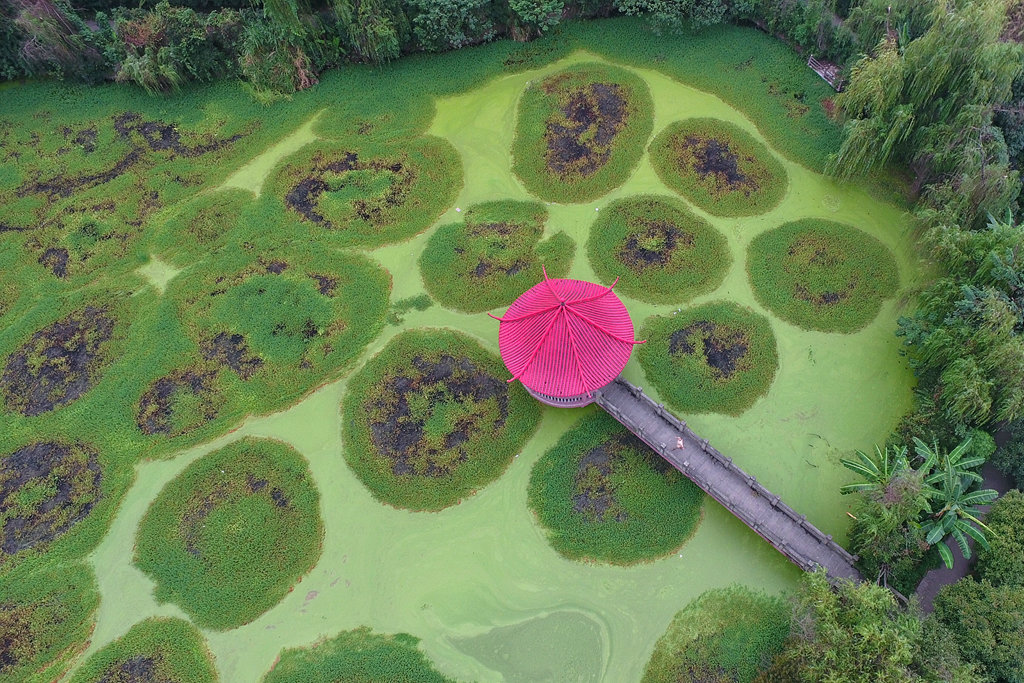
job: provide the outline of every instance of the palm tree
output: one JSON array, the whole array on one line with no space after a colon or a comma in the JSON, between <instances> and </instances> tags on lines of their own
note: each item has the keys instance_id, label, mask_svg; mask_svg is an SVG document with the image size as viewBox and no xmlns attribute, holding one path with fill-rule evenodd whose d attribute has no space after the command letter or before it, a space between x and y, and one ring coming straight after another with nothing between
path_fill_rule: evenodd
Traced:
<instances>
[{"instance_id":1,"label":"palm tree","mask_svg":"<svg viewBox=\"0 0 1024 683\"><path fill-rule=\"evenodd\" d=\"M856 451L857 460L841 459L841 464L865 478L865 482L846 485L840 488L841 494L847 494L858 491L884 491L896 474L910 468L907 455L908 449L904 446L897 448L893 447L891 455L889 445L883 450L876 445L874 458L859 450Z\"/></svg>"},{"instance_id":2,"label":"palm tree","mask_svg":"<svg viewBox=\"0 0 1024 683\"><path fill-rule=\"evenodd\" d=\"M936 546L947 568L953 568L952 552L944 539L952 534L966 560L972 556L967 539L968 535L986 549L990 546L983 532L993 533L978 517L981 512L977 506L992 502L999 496L998 491L991 489L969 491L973 485L982 481L982 477L972 469L986 461L983 457L963 457L970 445L971 439L965 439L951 452L943 456L937 445L929 446L915 437L915 449L918 456L925 460L920 470L928 472L937 466L936 470L925 476L925 495L942 506L936 511L931 513L921 526L926 535L925 542Z\"/></svg>"}]
</instances>

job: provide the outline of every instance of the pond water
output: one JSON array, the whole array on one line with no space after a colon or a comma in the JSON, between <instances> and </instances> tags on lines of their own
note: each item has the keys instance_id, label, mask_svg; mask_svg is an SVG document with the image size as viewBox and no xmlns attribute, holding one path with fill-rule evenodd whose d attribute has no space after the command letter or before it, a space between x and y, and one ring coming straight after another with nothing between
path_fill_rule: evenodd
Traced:
<instances>
[{"instance_id":1,"label":"pond water","mask_svg":"<svg viewBox=\"0 0 1024 683\"><path fill-rule=\"evenodd\" d=\"M243 435L273 437L291 444L307 457L320 490L326 537L320 562L285 599L254 622L229 632L205 632L223 681L254 681L269 668L282 648L306 645L362 624L382 632L407 632L422 639L424 650L443 673L466 681L638 681L655 643L677 611L705 590L740 583L775 593L793 586L799 571L712 500L705 503L702 520L693 538L677 553L657 561L624 568L568 561L552 550L525 503L531 465L588 410L546 409L540 428L502 477L465 501L439 513L412 513L378 504L347 467L342 456L340 405L348 379L324 386L287 411L248 420L234 432L169 460L142 464L107 536L91 557L103 596L90 653L149 616L181 614L175 606L154 602L151 580L131 565L136 526L163 485L199 456ZM720 288L686 305L727 298L768 316L778 343L779 369L769 391L741 416L683 415L692 427L826 532L845 538L847 503L836 490L847 480L838 458L883 440L910 403L912 378L893 332L902 296L886 301L875 321L852 335L806 332L776 318L756 303L745 274L745 247L757 234L796 218L819 217L851 224L880 239L897 256L903 292L917 279L906 216L850 183L838 184L779 156L789 176L789 192L773 211L750 218L716 218L699 211L727 238L734 260ZM487 200L531 198L509 169L517 99L529 82L571 63L596 59L580 53L542 69L500 78L473 92L440 101L430 133L449 139L462 155L466 182L457 202L438 222L455 221L459 209ZM562 229L578 243L570 278L595 279L585 255L586 232L599 211L615 199L641 193L668 193L645 156L629 180L608 195L587 204L549 206L548 234ZM655 105L654 132L682 117L716 117L736 124L762 140L753 123L714 96L689 88L655 71L634 69L650 86ZM487 347L497 352L497 323L485 315L464 315L436 307L407 313L369 346L360 364L402 329L445 325L476 336ZM416 263L431 230L412 240L371 252L394 276L393 302L424 291ZM298 121L295 134L233 174L227 184L258 192L267 171L281 156L314 137L310 121ZM637 327L647 316L676 309L623 298ZM650 389L634 357L623 376ZM153 267L155 282L169 275Z\"/></svg>"}]
</instances>

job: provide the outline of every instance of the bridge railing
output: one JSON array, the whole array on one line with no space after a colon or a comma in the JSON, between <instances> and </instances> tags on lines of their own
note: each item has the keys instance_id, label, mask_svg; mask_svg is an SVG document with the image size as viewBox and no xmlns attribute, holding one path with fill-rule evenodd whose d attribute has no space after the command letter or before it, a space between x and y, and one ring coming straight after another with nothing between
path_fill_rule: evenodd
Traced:
<instances>
[{"instance_id":1,"label":"bridge railing","mask_svg":"<svg viewBox=\"0 0 1024 683\"><path fill-rule=\"evenodd\" d=\"M711 445L708 440L700 437L682 420L643 392L641 388L619 378L615 380L635 398L675 429L698 445L700 449L736 477L743 480L752 491L768 500L771 506L790 518L817 541L839 555L852 566L858 559L833 540L831 535L825 534L807 520L806 515L799 514L760 483L757 479L734 464L731 458L724 455ZM806 569L818 564L809 558L804 557L790 548L790 552L778 545L787 545L784 538L768 538L768 531L760 520L746 519L747 515L730 505L730 510L745 523L802 567ZM615 406L607 403L602 392L597 392L597 402L621 423L635 433L639 426L635 420ZM715 495L713 483L700 480L693 480L715 498L719 497ZM650 444L664 456L670 449L665 443ZM637 435L643 438L642 429Z\"/></svg>"}]
</instances>

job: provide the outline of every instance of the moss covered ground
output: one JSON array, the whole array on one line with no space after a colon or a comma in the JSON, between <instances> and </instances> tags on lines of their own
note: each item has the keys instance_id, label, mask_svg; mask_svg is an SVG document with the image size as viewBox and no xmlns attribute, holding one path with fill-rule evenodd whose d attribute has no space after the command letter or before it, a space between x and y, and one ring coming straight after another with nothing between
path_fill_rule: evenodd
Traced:
<instances>
[{"instance_id":1,"label":"moss covered ground","mask_svg":"<svg viewBox=\"0 0 1024 683\"><path fill-rule=\"evenodd\" d=\"M765 145L737 126L716 119L687 119L670 125L657 134L650 148L651 160L659 176L666 185L709 213L720 216L744 216L764 213L775 207L785 194L788 182L785 170Z\"/></svg>"},{"instance_id":2,"label":"moss covered ground","mask_svg":"<svg viewBox=\"0 0 1024 683\"><path fill-rule=\"evenodd\" d=\"M712 291L720 285L730 265L731 257L726 239L707 222L690 212L684 204L667 196L634 196L619 200L604 209L591 228L586 251L596 274L604 281L609 283L619 277L618 291L640 300L653 303L672 303L685 301L699 294Z\"/></svg>"},{"instance_id":3,"label":"moss covered ground","mask_svg":"<svg viewBox=\"0 0 1024 683\"><path fill-rule=\"evenodd\" d=\"M411 633L422 652L447 679L496 680L639 680L648 652L674 613L705 590L735 582L777 591L792 585L797 570L713 503L704 506L704 520L680 550L649 563L568 562L549 542L527 502L532 467L580 418L574 411L540 409L515 386L497 360L496 323L475 310L502 306L515 292L498 278L473 293L426 286L427 268L416 268L444 226L465 226L472 211L495 204L536 206L537 198L514 173L515 120L524 93L559 72L593 70L619 75L650 93L651 127L628 126L612 139L637 138L601 168L627 169L600 188L543 206L546 216L523 240L466 243L511 271L507 250L529 264L521 273L564 258L564 274L606 282L623 275L621 294L639 330L648 319L669 319L682 302L728 301L764 316L775 334L779 366L765 396L739 415L709 411L681 416L821 528L841 539L847 525L837 486L847 482L836 462L853 449L882 441L910 399L911 377L891 331L916 274L905 215L857 185L839 185L818 174L841 135L821 103L834 94L786 45L749 28L719 27L687 38L651 35L642 21L571 22L527 45L508 40L442 55L415 55L378 68L352 66L323 74L318 86L267 108L249 99L238 83L192 88L171 97L151 97L122 85L88 88L53 82L5 86L0 114L0 603L78 606L44 628L12 678L51 680L157 616L207 623L184 608L184 598L163 602L165 581L134 565L137 531L155 500L167 501L164 490L204 457L247 438L279 439L308 460L308 485L320 498L323 544L300 581L273 581L274 604L253 605L252 595L238 600L245 615L222 613L223 624L247 624L203 633L221 681L259 681L283 649L306 648L332 634L368 626L377 633ZM445 327L472 351L489 384L508 387L508 421L472 444L489 458L476 479L412 501L434 515L383 504L353 456L373 453L350 438L349 403L379 388L366 384L394 337ZM712 255L681 272L659 299L653 279L630 291L628 273L605 271L583 246L615 202L673 191L660 179L644 145L674 120L717 119L741 128L783 165L792 188L772 210L740 219L710 215L684 198L673 199L724 238L729 262ZM895 256L902 290L855 332L838 336L787 324L756 298L746 275L747 249L754 238L792 220L816 218L854 227L884 244ZM465 400L429 381L408 407L423 415L427 458L407 452L409 466L453 468L463 456L449 426L494 418L494 400ZM632 361L623 372L664 401L643 365Z\"/></svg>"},{"instance_id":4,"label":"moss covered ground","mask_svg":"<svg viewBox=\"0 0 1024 683\"><path fill-rule=\"evenodd\" d=\"M250 621L278 602L315 563L320 554L323 533L318 494L304 458L285 444L268 440L242 439L200 459L169 483L153 502L139 528L135 560L140 569L155 578L157 600L177 603L199 626L216 629L234 628Z\"/></svg>"},{"instance_id":5,"label":"moss covered ground","mask_svg":"<svg viewBox=\"0 0 1024 683\"><path fill-rule=\"evenodd\" d=\"M850 226L818 219L806 219L786 224L758 236L749 246L747 267L753 290L759 302L785 320L801 327L829 332L853 332L870 322L878 313L884 300L893 296L899 290L899 271L891 251L880 241Z\"/></svg>"},{"instance_id":6,"label":"moss covered ground","mask_svg":"<svg viewBox=\"0 0 1024 683\"><path fill-rule=\"evenodd\" d=\"M587 417L538 460L532 472L528 494L530 506L548 533L548 540L558 552L572 559L598 561L625 565L654 559L676 551L694 533L700 518L704 494L698 487L654 453L609 416L601 412Z\"/></svg>"},{"instance_id":7,"label":"moss covered ground","mask_svg":"<svg viewBox=\"0 0 1024 683\"><path fill-rule=\"evenodd\" d=\"M123 636L94 654L75 673L70 683L214 683L218 680L212 656L200 632L187 621L174 618L152 618L137 624Z\"/></svg>"}]
</instances>

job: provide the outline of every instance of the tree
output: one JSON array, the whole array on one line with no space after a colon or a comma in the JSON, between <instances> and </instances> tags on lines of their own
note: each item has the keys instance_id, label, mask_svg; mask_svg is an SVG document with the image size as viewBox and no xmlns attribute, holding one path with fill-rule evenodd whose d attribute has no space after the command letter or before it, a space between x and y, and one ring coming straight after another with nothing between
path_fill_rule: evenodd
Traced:
<instances>
[{"instance_id":1,"label":"tree","mask_svg":"<svg viewBox=\"0 0 1024 683\"><path fill-rule=\"evenodd\" d=\"M934 604L934 614L953 634L962 656L967 660L982 665L986 680L1013 683L1024 683L1024 589L1013 586L996 586L985 579L978 583L970 576L940 590Z\"/></svg>"},{"instance_id":2,"label":"tree","mask_svg":"<svg viewBox=\"0 0 1024 683\"><path fill-rule=\"evenodd\" d=\"M525 28L525 37L528 38L532 35L540 35L544 33L552 26L556 25L560 20L565 8L565 0L509 0L509 7L514 16L514 24L518 24Z\"/></svg>"},{"instance_id":3,"label":"tree","mask_svg":"<svg viewBox=\"0 0 1024 683\"><path fill-rule=\"evenodd\" d=\"M421 48L427 51L436 52L459 48L489 40L496 35L496 30L490 16L489 0L409 0L410 14L414 33Z\"/></svg>"},{"instance_id":4,"label":"tree","mask_svg":"<svg viewBox=\"0 0 1024 683\"><path fill-rule=\"evenodd\" d=\"M978 517L981 513L977 506L993 501L998 497L998 492L992 489L970 491L971 487L983 479L974 469L984 463L985 458L980 456L964 457L969 451L972 439L968 438L947 454L943 455L937 445L929 446L919 439L915 439L916 455L924 459L921 469L929 472L935 466L935 471L925 477L924 495L937 503L939 509L930 513L921 526L925 534L925 543L936 546L947 568L953 568L953 555L944 539L951 536L957 541L964 558L971 558L971 551L966 537L971 537L984 548L990 547L983 531L990 531Z\"/></svg>"},{"instance_id":5,"label":"tree","mask_svg":"<svg viewBox=\"0 0 1024 683\"><path fill-rule=\"evenodd\" d=\"M1024 494L1012 489L995 502L986 517L986 523L992 531L989 548L981 550L978 554L976 571L979 577L997 586L1006 585L1024 589Z\"/></svg>"},{"instance_id":6,"label":"tree","mask_svg":"<svg viewBox=\"0 0 1024 683\"><path fill-rule=\"evenodd\" d=\"M725 20L728 8L722 0L615 0L615 7L624 14L633 16L642 15L650 16L654 27L657 32L664 30L679 33L687 28L698 29L720 23Z\"/></svg>"},{"instance_id":7,"label":"tree","mask_svg":"<svg viewBox=\"0 0 1024 683\"><path fill-rule=\"evenodd\" d=\"M871 457L859 450L855 451L858 460L840 459L841 464L864 477L867 481L846 485L840 488L840 493L845 495L857 491L876 491L883 490L887 487L894 476L910 468L907 455L908 450L905 446L894 448L891 454L888 444L883 451L876 444L875 449L875 456Z\"/></svg>"},{"instance_id":8,"label":"tree","mask_svg":"<svg viewBox=\"0 0 1024 683\"><path fill-rule=\"evenodd\" d=\"M890 591L870 583L857 584L843 580L834 591L822 570L804 575L799 586L793 613L791 635L782 652L760 679L764 681L802 681L820 683L898 683L923 680L924 676L940 670L949 671L949 680L971 681L972 669L953 659L950 652L935 653L933 648L922 647L926 630L915 612L901 610Z\"/></svg>"}]
</instances>

